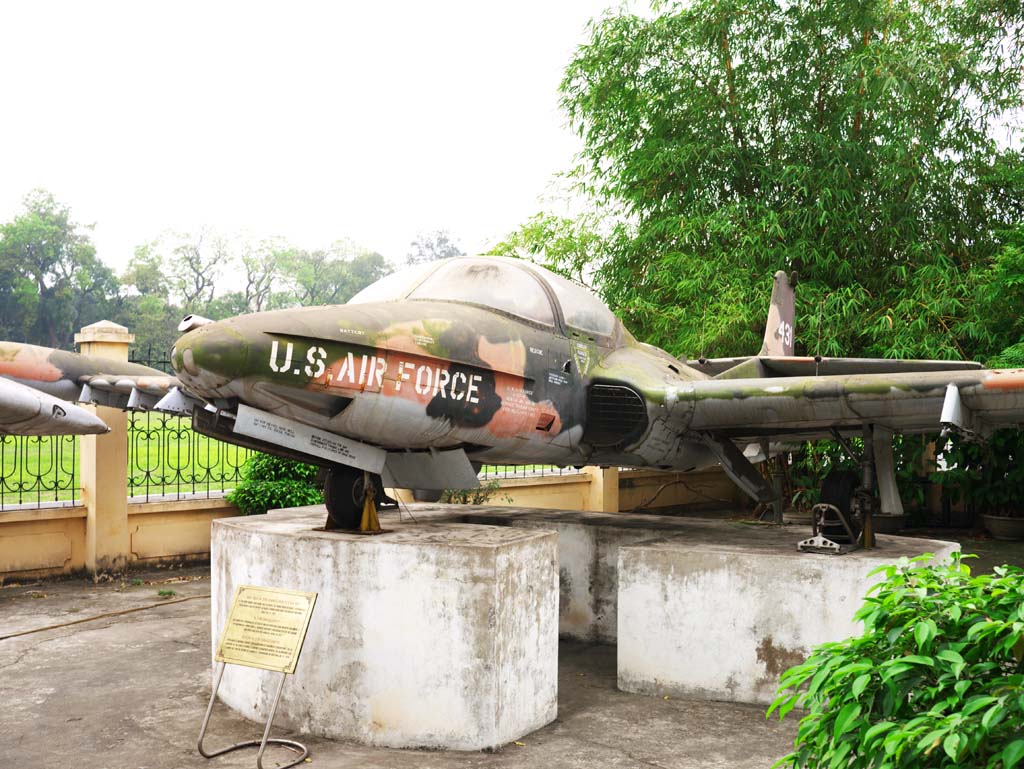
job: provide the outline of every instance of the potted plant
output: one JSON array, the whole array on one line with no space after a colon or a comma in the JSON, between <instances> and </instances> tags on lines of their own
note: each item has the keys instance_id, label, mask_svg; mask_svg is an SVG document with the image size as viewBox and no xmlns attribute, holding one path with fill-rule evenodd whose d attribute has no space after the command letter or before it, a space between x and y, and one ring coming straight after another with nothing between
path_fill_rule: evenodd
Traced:
<instances>
[{"instance_id":1,"label":"potted plant","mask_svg":"<svg viewBox=\"0 0 1024 769\"><path fill-rule=\"evenodd\" d=\"M1012 540L1024 540L1024 432L1015 428L997 430L985 443L970 442L959 436L953 437L942 452L948 470L935 474L934 479L966 501L969 506L980 515L985 526L995 539Z\"/></svg>"}]
</instances>

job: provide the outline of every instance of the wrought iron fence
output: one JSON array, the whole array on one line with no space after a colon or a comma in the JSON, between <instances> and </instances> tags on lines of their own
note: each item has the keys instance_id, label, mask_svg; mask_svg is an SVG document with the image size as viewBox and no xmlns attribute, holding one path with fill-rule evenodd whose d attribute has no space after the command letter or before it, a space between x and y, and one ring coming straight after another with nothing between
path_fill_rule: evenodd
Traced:
<instances>
[{"instance_id":1,"label":"wrought iron fence","mask_svg":"<svg viewBox=\"0 0 1024 769\"><path fill-rule=\"evenodd\" d=\"M130 497L148 500L157 497L181 497L185 495L214 495L232 489L241 479L241 469L251 451L204 436L192 430L189 419L150 412L130 413L128 435L128 492ZM133 347L128 355L131 361L173 374L166 350L150 347Z\"/></svg>"},{"instance_id":2,"label":"wrought iron fence","mask_svg":"<svg viewBox=\"0 0 1024 769\"><path fill-rule=\"evenodd\" d=\"M147 500L157 497L181 498L186 495L214 496L233 488L242 477L241 470L246 460L252 454L250 450L209 438L192 430L189 419L152 412L132 412L129 417L128 442L128 496Z\"/></svg>"},{"instance_id":3,"label":"wrought iron fence","mask_svg":"<svg viewBox=\"0 0 1024 769\"><path fill-rule=\"evenodd\" d=\"M574 475L579 474L583 470L572 467L560 467L552 465L482 465L478 477L483 481L517 478Z\"/></svg>"},{"instance_id":4,"label":"wrought iron fence","mask_svg":"<svg viewBox=\"0 0 1024 769\"><path fill-rule=\"evenodd\" d=\"M190 419L151 412L131 412L128 418L127 445L128 453L128 496L138 501L160 498L181 498L185 496L216 496L234 487L241 478L241 469L251 451L206 437L191 430ZM75 504L80 497L79 440L76 436L0 436L0 510L41 507L57 504ZM168 358L155 355L152 348L137 348L130 351L130 360L165 371L171 372Z\"/></svg>"},{"instance_id":5,"label":"wrought iron fence","mask_svg":"<svg viewBox=\"0 0 1024 769\"><path fill-rule=\"evenodd\" d=\"M79 440L77 436L17 436L1 435L0 440L0 510L8 510L20 507L39 507L57 504L73 504L79 496Z\"/></svg>"},{"instance_id":6,"label":"wrought iron fence","mask_svg":"<svg viewBox=\"0 0 1024 769\"><path fill-rule=\"evenodd\" d=\"M129 361L151 367L173 375L173 371L170 363L169 352L161 347L155 349L151 344L144 347L140 346L134 346L129 349Z\"/></svg>"}]
</instances>

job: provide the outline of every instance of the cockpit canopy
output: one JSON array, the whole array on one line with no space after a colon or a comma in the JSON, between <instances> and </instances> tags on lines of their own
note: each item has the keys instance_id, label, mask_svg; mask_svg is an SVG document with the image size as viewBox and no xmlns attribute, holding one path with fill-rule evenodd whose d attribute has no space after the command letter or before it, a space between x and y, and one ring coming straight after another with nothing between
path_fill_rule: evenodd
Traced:
<instances>
[{"instance_id":1,"label":"cockpit canopy","mask_svg":"<svg viewBox=\"0 0 1024 769\"><path fill-rule=\"evenodd\" d=\"M401 270L378 281L360 292L350 300L350 304L407 300L451 301L486 307L546 327L556 328L563 325L569 329L597 339L617 341L625 331L618 320L604 304L587 290L540 266L521 260L505 257L457 257L425 263Z\"/></svg>"}]
</instances>

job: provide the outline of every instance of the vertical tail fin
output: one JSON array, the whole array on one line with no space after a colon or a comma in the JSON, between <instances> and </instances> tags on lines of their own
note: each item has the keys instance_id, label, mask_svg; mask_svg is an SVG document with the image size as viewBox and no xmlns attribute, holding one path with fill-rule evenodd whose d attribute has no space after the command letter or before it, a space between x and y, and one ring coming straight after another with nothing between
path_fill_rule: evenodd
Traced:
<instances>
[{"instance_id":1,"label":"vertical tail fin","mask_svg":"<svg viewBox=\"0 0 1024 769\"><path fill-rule=\"evenodd\" d=\"M777 271L774 276L774 283L766 328L762 347L758 356L793 356L794 350L795 293L786 272Z\"/></svg>"}]
</instances>

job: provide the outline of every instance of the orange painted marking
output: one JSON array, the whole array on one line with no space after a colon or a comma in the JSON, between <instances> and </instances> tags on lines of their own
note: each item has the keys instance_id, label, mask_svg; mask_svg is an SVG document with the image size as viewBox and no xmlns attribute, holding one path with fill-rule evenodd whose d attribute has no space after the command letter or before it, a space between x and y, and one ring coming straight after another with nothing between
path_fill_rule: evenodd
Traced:
<instances>
[{"instance_id":1,"label":"orange painted marking","mask_svg":"<svg viewBox=\"0 0 1024 769\"><path fill-rule=\"evenodd\" d=\"M492 370L513 373L525 371L526 361L526 347L520 340L497 343L492 343L482 336L478 339L477 350L478 357L487 363Z\"/></svg>"},{"instance_id":2,"label":"orange painted marking","mask_svg":"<svg viewBox=\"0 0 1024 769\"><path fill-rule=\"evenodd\" d=\"M13 356L6 355L0 356L0 375L31 381L52 382L60 380L63 376L63 372L47 360L51 350L42 348L20 347Z\"/></svg>"},{"instance_id":3,"label":"orange painted marking","mask_svg":"<svg viewBox=\"0 0 1024 769\"><path fill-rule=\"evenodd\" d=\"M1000 371L1000 370L992 371L988 377L982 383L983 388L987 390L1019 390L1024 389L1024 370L1020 369Z\"/></svg>"}]
</instances>

